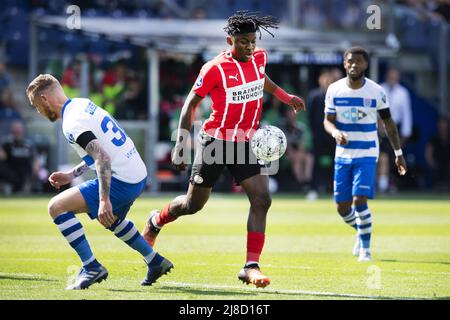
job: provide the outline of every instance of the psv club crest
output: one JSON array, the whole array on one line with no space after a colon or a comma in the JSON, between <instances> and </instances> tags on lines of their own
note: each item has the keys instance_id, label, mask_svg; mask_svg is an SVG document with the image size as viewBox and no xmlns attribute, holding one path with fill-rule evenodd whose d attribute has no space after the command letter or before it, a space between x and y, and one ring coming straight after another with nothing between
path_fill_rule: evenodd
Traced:
<instances>
[{"instance_id":1,"label":"psv club crest","mask_svg":"<svg viewBox=\"0 0 450 320\"><path fill-rule=\"evenodd\" d=\"M201 75L199 75L195 83L195 85L197 88L201 87L203 83L203 79Z\"/></svg>"}]
</instances>

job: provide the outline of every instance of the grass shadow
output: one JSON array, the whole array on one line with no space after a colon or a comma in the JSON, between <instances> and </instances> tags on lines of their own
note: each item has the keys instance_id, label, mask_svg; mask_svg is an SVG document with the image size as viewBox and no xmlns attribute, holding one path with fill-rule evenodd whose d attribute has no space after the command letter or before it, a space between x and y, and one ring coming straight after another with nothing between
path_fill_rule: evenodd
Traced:
<instances>
[{"instance_id":1,"label":"grass shadow","mask_svg":"<svg viewBox=\"0 0 450 320\"><path fill-rule=\"evenodd\" d=\"M116 292L133 293L142 293L145 291L141 290L135 290L119 289L107 289L107 291Z\"/></svg>"},{"instance_id":2,"label":"grass shadow","mask_svg":"<svg viewBox=\"0 0 450 320\"><path fill-rule=\"evenodd\" d=\"M428 300L445 299L445 297L425 298L406 297L388 296L381 296L358 294L352 294L325 292L303 291L305 292L293 292L281 290L262 290L258 291L250 289L215 288L213 287L198 288L186 286L182 286L175 284L172 285L166 284L158 289L160 289L167 293L173 293L175 292L186 293L202 297L218 295L225 296L259 296L263 295L267 296L271 296L275 299L285 296L293 297L296 300L303 300L307 297L326 298L334 299L339 298L345 299L366 300Z\"/></svg>"},{"instance_id":3,"label":"grass shadow","mask_svg":"<svg viewBox=\"0 0 450 320\"><path fill-rule=\"evenodd\" d=\"M181 293L185 293L193 295L206 296L211 296L215 295L222 296L234 296L238 295L246 296L251 295L255 296L259 293L248 292L244 292L236 290L222 289L208 288L203 289L199 289L187 287L173 286L166 285L159 287L158 290L167 293L174 293L174 291Z\"/></svg>"},{"instance_id":4,"label":"grass shadow","mask_svg":"<svg viewBox=\"0 0 450 320\"><path fill-rule=\"evenodd\" d=\"M387 259L379 259L376 261L384 262L403 263L407 263L426 264L437 264L450 265L450 262L438 261L421 261L405 260Z\"/></svg>"},{"instance_id":5,"label":"grass shadow","mask_svg":"<svg viewBox=\"0 0 450 320\"><path fill-rule=\"evenodd\" d=\"M0 276L0 280L7 280L26 281L34 281L53 282L58 282L58 280L41 278L36 278L19 276L7 275L9 276L1 275Z\"/></svg>"}]
</instances>

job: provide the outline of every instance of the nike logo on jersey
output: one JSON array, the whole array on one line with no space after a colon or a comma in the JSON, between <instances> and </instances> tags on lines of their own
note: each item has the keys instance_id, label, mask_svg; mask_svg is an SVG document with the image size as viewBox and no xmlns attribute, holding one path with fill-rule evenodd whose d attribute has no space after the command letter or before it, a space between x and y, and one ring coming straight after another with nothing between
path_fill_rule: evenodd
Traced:
<instances>
[{"instance_id":1,"label":"nike logo on jersey","mask_svg":"<svg viewBox=\"0 0 450 320\"><path fill-rule=\"evenodd\" d=\"M351 109L346 111L342 113L342 115L344 118L353 122L357 122L362 119L366 117L367 115L366 113L362 111L357 108L351 108Z\"/></svg>"},{"instance_id":2,"label":"nike logo on jersey","mask_svg":"<svg viewBox=\"0 0 450 320\"><path fill-rule=\"evenodd\" d=\"M236 76L229 75L229 79L233 79L237 81L239 81L238 78L238 74L234 75Z\"/></svg>"}]
</instances>

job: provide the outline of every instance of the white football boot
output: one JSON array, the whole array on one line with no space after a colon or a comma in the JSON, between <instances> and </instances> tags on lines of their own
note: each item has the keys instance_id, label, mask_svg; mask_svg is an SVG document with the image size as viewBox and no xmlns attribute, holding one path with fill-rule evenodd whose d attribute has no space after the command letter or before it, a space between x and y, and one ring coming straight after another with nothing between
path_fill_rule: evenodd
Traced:
<instances>
[{"instance_id":1,"label":"white football boot","mask_svg":"<svg viewBox=\"0 0 450 320\"><path fill-rule=\"evenodd\" d=\"M356 234L355 239L354 248L353 246L352 254L357 257L359 256L360 249L361 245L360 239L358 234Z\"/></svg>"},{"instance_id":2,"label":"white football boot","mask_svg":"<svg viewBox=\"0 0 450 320\"><path fill-rule=\"evenodd\" d=\"M370 254L370 249L366 248L361 248L359 252L358 262L368 262L372 260L371 253Z\"/></svg>"}]
</instances>

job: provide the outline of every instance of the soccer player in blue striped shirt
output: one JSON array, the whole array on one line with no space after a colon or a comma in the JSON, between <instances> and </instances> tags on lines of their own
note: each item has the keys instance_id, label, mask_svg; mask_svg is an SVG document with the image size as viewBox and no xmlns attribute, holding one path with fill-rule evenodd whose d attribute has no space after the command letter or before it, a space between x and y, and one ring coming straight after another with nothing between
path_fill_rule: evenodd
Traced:
<instances>
[{"instance_id":1,"label":"soccer player in blue striped shirt","mask_svg":"<svg viewBox=\"0 0 450 320\"><path fill-rule=\"evenodd\" d=\"M399 135L395 124L391 118L385 92L382 87L365 76L369 61L369 56L366 50L360 47L351 47L344 54L344 66L347 76L331 84L326 92L324 128L336 141L336 147L334 171L334 194L338 212L346 223L357 230L357 234L353 254L358 257L358 261L371 261L370 245L372 226L371 214L367 204L368 199L374 199L377 162L379 154L379 145L377 133L377 120L378 114L382 120L396 157L395 162L399 175L406 175L407 166L402 153Z\"/></svg>"},{"instance_id":2,"label":"soccer player in blue striped shirt","mask_svg":"<svg viewBox=\"0 0 450 320\"><path fill-rule=\"evenodd\" d=\"M132 221L126 218L132 205L144 190L147 178L146 167L131 139L115 120L106 111L92 103L89 99L77 98L69 99L57 79L47 73L37 77L30 83L26 91L30 102L40 114L52 122L61 119L64 136L82 159L81 163L69 171L64 172L58 171L51 174L49 178L50 184L58 189L89 170L95 170L97 178L72 187L60 193L51 199L48 206L48 212L64 237L80 258L82 267L74 284L68 285L67 290L87 289L93 284L105 280L108 276L108 271L96 258L85 235L84 229L75 214L86 212L91 219L97 219L101 224L129 246L141 254L148 267L147 274L141 285L150 285L173 268L173 264L158 253L145 241Z\"/></svg>"}]
</instances>

